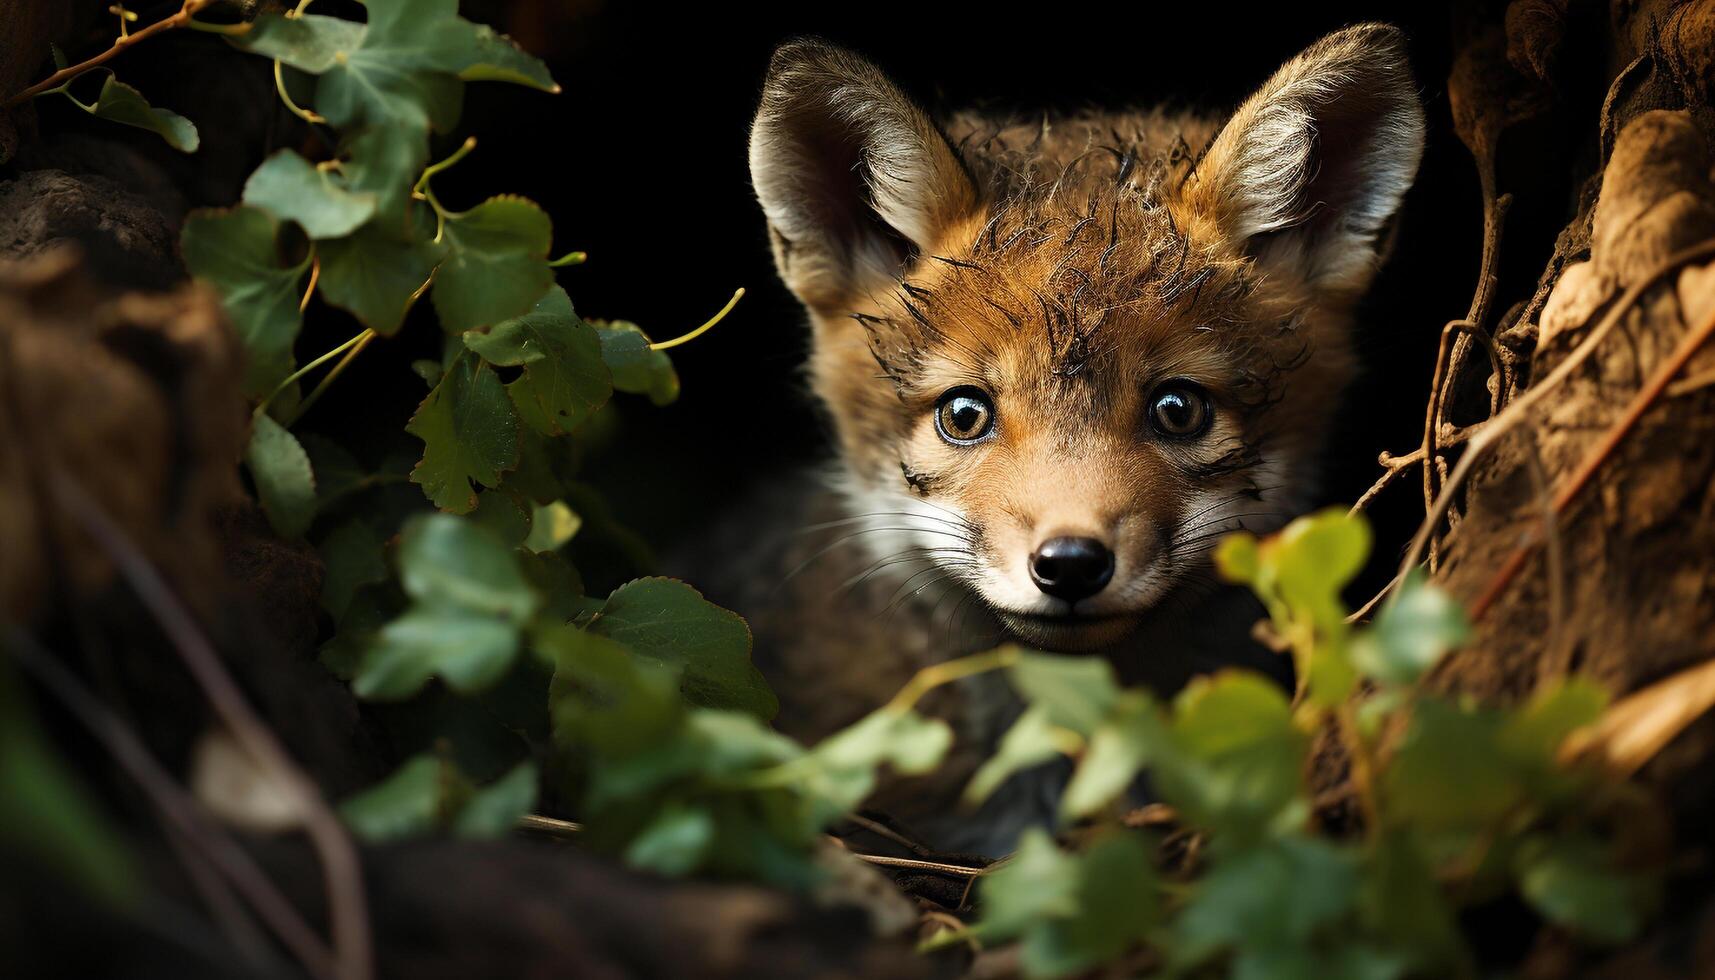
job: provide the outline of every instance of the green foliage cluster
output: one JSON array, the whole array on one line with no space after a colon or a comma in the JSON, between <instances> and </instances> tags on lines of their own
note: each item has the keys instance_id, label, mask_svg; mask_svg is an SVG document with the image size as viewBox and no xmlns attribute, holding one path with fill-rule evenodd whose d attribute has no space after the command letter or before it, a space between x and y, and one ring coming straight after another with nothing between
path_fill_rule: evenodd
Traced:
<instances>
[{"instance_id":1,"label":"green foliage cluster","mask_svg":"<svg viewBox=\"0 0 1715 980\"><path fill-rule=\"evenodd\" d=\"M1020 941L1023 967L1034 977L1071 975L1145 944L1162 972L1180 974L1218 967L1236 977L1385 977L1470 974L1475 964L1457 925L1461 910L1516 894L1547 921L1594 942L1615 943L1634 935L1653 894L1650 877L1626 870L1603 820L1626 802L1598 772L1564 765L1557 756L1567 734L1596 720L1606 701L1598 688L1577 679L1544 690L1514 710L1488 708L1427 693L1417 682L1468 629L1458 605L1416 578L1407 580L1366 629L1349 627L1338 593L1368 554L1368 531L1360 519L1330 511L1299 520L1270 541L1232 535L1217 550L1221 570L1263 597L1276 638L1294 654L1301 683L1295 697L1255 674L1230 670L1196 681L1167 705L1142 691L1119 689L1104 661L1022 654L1008 670L1012 684L1028 705L996 757L971 782L970 797L980 799L1012 773L1067 751L1078 761L1060 802L1061 818L1081 842L1067 851L1041 830L1027 837L1013 860L981 880L982 920L954 938ZM1308 779L1314 734L1339 732L1350 761L1362 831L1344 840L1316 826ZM1128 792L1140 779L1203 841L1195 876L1157 872L1155 840L1122 824Z\"/></svg>"},{"instance_id":2,"label":"green foliage cluster","mask_svg":"<svg viewBox=\"0 0 1715 980\"><path fill-rule=\"evenodd\" d=\"M456 0L368 0L366 23L306 13L307 1L288 13L265 13L229 43L274 62L281 96L297 114L337 129L337 151L317 162L283 149L255 169L236 208L193 213L183 229L183 255L193 274L219 291L250 357L243 387L256 406L244 466L276 531L312 542L327 566L322 606L337 626L321 657L416 753L394 775L343 805L343 818L366 840L503 834L547 796L583 824L586 843L655 873L741 875L801 888L815 880L818 836L870 794L883 767L911 775L936 768L953 740L948 726L913 709L924 690L980 671L1003 669L1026 708L966 791L974 804L1021 771L1070 755L1076 762L1059 802L1060 838L1035 830L977 888L981 919L932 942L1017 942L1027 974L1062 977L1126 957L1164 973L1375 978L1472 972L1474 959L1456 923L1462 910L1515 895L1548 921L1596 942L1632 936L1650 902L1651 878L1625 870L1602 822L1618 804L1615 786L1558 758L1564 738L1604 709L1602 692L1578 680L1551 687L1513 710L1428 694L1419 680L1467 634L1460 608L1420 580L1406 579L1368 628L1349 626L1340 593L1370 550L1366 525L1335 512L1299 520L1271 540L1231 536L1217 550L1220 568L1264 600L1272 639L1294 658L1299 689L1287 693L1260 676L1229 671L1195 682L1170 702L1119 685L1106 661L1003 649L930 668L893 701L823 743L807 748L769 729L776 699L750 662L749 628L680 581L648 577L590 596L566 548L585 525L612 521L577 475L581 443L616 391L670 403L679 388L669 357L635 325L583 320L554 278L553 231L549 217L528 199L500 194L459 212L439 201L432 179L472 150L470 141L431 165L431 140L456 126L465 82L493 80L558 91L544 66L489 29L458 17ZM412 366L430 387L405 429L422 448L369 466L338 443L293 433L295 420L369 343L396 334L425 294L443 333L443 357ZM110 897L133 886L73 784L59 773L20 712L5 709L2 773L28 773L38 807L7 808L6 831L65 843L64 863ZM1318 825L1309 776L1317 732L1335 732L1350 767L1358 832L1341 837ZM109 77L91 111L195 150L195 127ZM1140 783L1202 841L1188 867L1163 863L1158 840L1124 820ZM362 326L356 337L298 366L299 335L312 293ZM39 829L51 810L81 829L69 837ZM332 363L310 393L299 382Z\"/></svg>"}]
</instances>

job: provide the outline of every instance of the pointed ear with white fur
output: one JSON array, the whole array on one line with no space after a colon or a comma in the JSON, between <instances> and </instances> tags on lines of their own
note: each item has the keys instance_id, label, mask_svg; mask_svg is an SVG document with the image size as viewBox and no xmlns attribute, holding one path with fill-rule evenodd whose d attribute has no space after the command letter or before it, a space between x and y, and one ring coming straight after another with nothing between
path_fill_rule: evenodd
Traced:
<instances>
[{"instance_id":1,"label":"pointed ear with white fur","mask_svg":"<svg viewBox=\"0 0 1715 980\"><path fill-rule=\"evenodd\" d=\"M1384 24L1363 24L1330 34L1287 63L1233 115L1200 161L1183 194L1194 210L1211 218L1222 235L1238 242L1264 266L1296 275L1321 292L1351 298L1367 286L1378 263L1379 240L1415 176L1423 148L1424 119L1400 30Z\"/></svg>"},{"instance_id":2,"label":"pointed ear with white fur","mask_svg":"<svg viewBox=\"0 0 1715 980\"><path fill-rule=\"evenodd\" d=\"M830 312L845 308L868 291L888 285L913 253L930 250L948 225L975 210L977 194L963 166L931 119L875 66L850 52L818 41L800 40L781 45L773 57L750 139L749 158L753 184L768 221L777 267L788 286L809 307Z\"/></svg>"}]
</instances>

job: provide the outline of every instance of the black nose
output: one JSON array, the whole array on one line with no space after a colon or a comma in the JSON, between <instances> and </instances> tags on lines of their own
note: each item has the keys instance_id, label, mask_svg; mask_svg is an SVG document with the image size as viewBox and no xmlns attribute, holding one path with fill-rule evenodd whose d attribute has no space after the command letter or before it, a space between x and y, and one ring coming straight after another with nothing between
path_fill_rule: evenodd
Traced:
<instances>
[{"instance_id":1,"label":"black nose","mask_svg":"<svg viewBox=\"0 0 1715 980\"><path fill-rule=\"evenodd\" d=\"M1030 575L1043 593L1071 602L1076 602L1099 593L1112 578L1115 563L1113 553L1099 540L1082 537L1057 537L1044 542L1030 558Z\"/></svg>"}]
</instances>

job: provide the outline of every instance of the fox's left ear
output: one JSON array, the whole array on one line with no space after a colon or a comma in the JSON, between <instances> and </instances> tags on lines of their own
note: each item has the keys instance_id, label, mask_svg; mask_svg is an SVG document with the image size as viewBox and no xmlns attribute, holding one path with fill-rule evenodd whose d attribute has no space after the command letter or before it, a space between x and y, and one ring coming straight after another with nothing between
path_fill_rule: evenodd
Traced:
<instances>
[{"instance_id":1,"label":"fox's left ear","mask_svg":"<svg viewBox=\"0 0 1715 980\"><path fill-rule=\"evenodd\" d=\"M1184 202L1261 263L1295 275L1326 294L1346 299L1366 288L1377 264L1378 239L1413 181L1423 150L1424 119L1400 30L1384 24L1362 24L1330 34L1287 63L1233 115L1197 166L1183 190Z\"/></svg>"}]
</instances>

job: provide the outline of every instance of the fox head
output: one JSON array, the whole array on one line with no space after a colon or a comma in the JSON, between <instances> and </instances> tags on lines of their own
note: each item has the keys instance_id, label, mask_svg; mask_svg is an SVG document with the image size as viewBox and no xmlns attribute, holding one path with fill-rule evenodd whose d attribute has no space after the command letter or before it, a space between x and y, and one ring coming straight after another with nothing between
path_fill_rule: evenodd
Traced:
<instances>
[{"instance_id":1,"label":"fox head","mask_svg":"<svg viewBox=\"0 0 1715 980\"><path fill-rule=\"evenodd\" d=\"M1166 601L1212 584L1207 551L1228 530L1272 530L1308 503L1323 437L1352 368L1351 311L1373 276L1390 221L1415 175L1423 142L1423 116L1399 31L1371 23L1329 35L1283 66L1225 122L1157 113L1102 114L1009 123L959 115L939 125L871 63L821 41L790 41L775 53L750 138L750 166L781 278L807 308L813 329L812 384L833 419L855 514L889 533L869 536L886 558L921 563L967 585L1024 639L1050 647L1083 648L1115 642Z\"/></svg>"}]
</instances>

